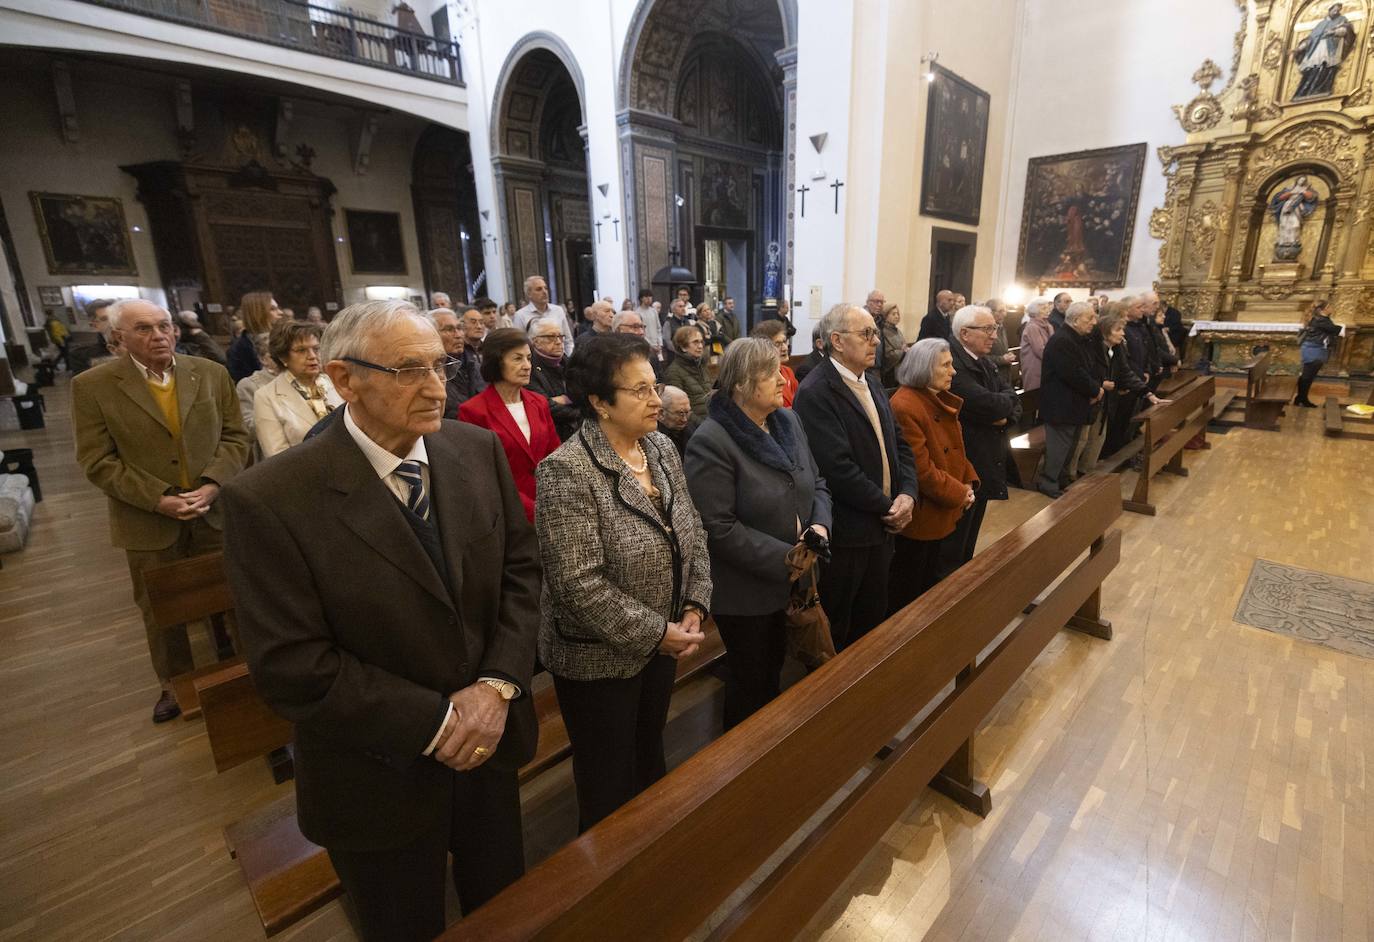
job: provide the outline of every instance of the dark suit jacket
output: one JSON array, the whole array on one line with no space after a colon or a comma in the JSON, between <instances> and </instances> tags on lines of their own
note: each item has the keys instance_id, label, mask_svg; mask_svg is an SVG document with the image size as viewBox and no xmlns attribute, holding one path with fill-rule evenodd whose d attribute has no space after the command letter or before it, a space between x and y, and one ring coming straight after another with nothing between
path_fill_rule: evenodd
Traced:
<instances>
[{"instance_id":1,"label":"dark suit jacket","mask_svg":"<svg viewBox=\"0 0 1374 942\"><path fill-rule=\"evenodd\" d=\"M384 850L403 846L427 828L449 833L453 771L422 754L441 726L448 696L486 674L511 678L523 693L511 703L504 736L489 763L498 768L515 769L533 757L538 733L530 692L539 610L540 573L536 545L497 436L475 426L448 421L425 441L430 466L432 518L437 524L448 571L441 576L403 515L407 512L381 481L340 420L320 434L240 475L222 494L226 520L226 565L250 672L259 692L274 710L295 724L297 806L301 832L317 844L347 850Z\"/></svg>"},{"instance_id":2,"label":"dark suit jacket","mask_svg":"<svg viewBox=\"0 0 1374 942\"><path fill-rule=\"evenodd\" d=\"M1142 320L1128 321L1125 328L1125 343L1130 364L1141 377L1149 381L1160 368L1160 362L1156 346L1148 325Z\"/></svg>"},{"instance_id":3,"label":"dark suit jacket","mask_svg":"<svg viewBox=\"0 0 1374 942\"><path fill-rule=\"evenodd\" d=\"M937 309L933 309L923 317L919 327L918 340L934 338L950 341L952 336L950 321L946 316Z\"/></svg>"},{"instance_id":4,"label":"dark suit jacket","mask_svg":"<svg viewBox=\"0 0 1374 942\"><path fill-rule=\"evenodd\" d=\"M1066 326L1049 340L1045 349L1039 410L1043 421L1048 424L1067 425L1086 425L1090 423L1093 409L1091 401L1100 393L1103 376L1097 374L1090 345L1099 345L1091 333L1085 336Z\"/></svg>"},{"instance_id":5,"label":"dark suit jacket","mask_svg":"<svg viewBox=\"0 0 1374 942\"><path fill-rule=\"evenodd\" d=\"M538 393L524 388L521 393L531 434L527 442L495 386L489 386L460 407L459 417L462 421L480 426L495 432L504 448L514 480L528 520L533 523L536 485L534 472L538 464L561 445L547 399Z\"/></svg>"},{"instance_id":6,"label":"dark suit jacket","mask_svg":"<svg viewBox=\"0 0 1374 942\"><path fill-rule=\"evenodd\" d=\"M1007 499L1007 483L1020 484L1019 474L1011 453L1008 431L1021 417L1021 406L1015 390L999 377L994 365L986 358L975 359L958 342L950 344L955 372L950 391L964 400L959 416L966 453L981 483L977 491L979 499ZM1006 423L1000 426L993 423L1004 419Z\"/></svg>"},{"instance_id":7,"label":"dark suit jacket","mask_svg":"<svg viewBox=\"0 0 1374 942\"><path fill-rule=\"evenodd\" d=\"M798 382L803 381L810 372L818 365L826 359L825 355L819 351L813 350L802 363L795 368L795 372Z\"/></svg>"},{"instance_id":8,"label":"dark suit jacket","mask_svg":"<svg viewBox=\"0 0 1374 942\"><path fill-rule=\"evenodd\" d=\"M821 476L826 480L832 499L834 527L830 538L837 547L877 546L890 537L881 521L897 495L906 494L916 501L918 488L913 455L905 439L897 433L895 421L887 397L872 371L864 373L882 425L892 489L890 498L882 492L882 454L865 410L828 358L812 370L799 388L792 408L801 419Z\"/></svg>"},{"instance_id":9,"label":"dark suit jacket","mask_svg":"<svg viewBox=\"0 0 1374 942\"><path fill-rule=\"evenodd\" d=\"M552 402L555 397L568 395L565 374L566 356L555 365L537 354L533 358L530 389L546 397L560 439L566 441L580 426L582 419L581 411L575 405ZM650 364L658 364L657 359L651 357Z\"/></svg>"}]
</instances>

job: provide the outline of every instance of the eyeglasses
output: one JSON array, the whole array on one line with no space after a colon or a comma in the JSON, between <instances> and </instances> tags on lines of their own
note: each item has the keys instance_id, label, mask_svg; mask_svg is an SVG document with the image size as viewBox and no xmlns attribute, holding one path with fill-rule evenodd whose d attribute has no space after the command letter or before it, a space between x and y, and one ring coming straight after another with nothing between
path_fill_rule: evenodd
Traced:
<instances>
[{"instance_id":1,"label":"eyeglasses","mask_svg":"<svg viewBox=\"0 0 1374 942\"><path fill-rule=\"evenodd\" d=\"M561 333L540 335L531 338L533 343L550 342L556 342L561 345L563 341L563 337Z\"/></svg>"},{"instance_id":2,"label":"eyeglasses","mask_svg":"<svg viewBox=\"0 0 1374 942\"><path fill-rule=\"evenodd\" d=\"M617 390L629 393L632 397L641 402L647 401L656 393L655 386L648 384L641 384L634 387L613 387Z\"/></svg>"},{"instance_id":3,"label":"eyeglasses","mask_svg":"<svg viewBox=\"0 0 1374 942\"><path fill-rule=\"evenodd\" d=\"M446 358L428 367L409 367L397 368L384 366L352 357L341 357L343 361L377 371L391 373L400 386L411 386L425 381L429 373L436 373L444 383L456 377L463 362L454 358Z\"/></svg>"},{"instance_id":4,"label":"eyeglasses","mask_svg":"<svg viewBox=\"0 0 1374 942\"><path fill-rule=\"evenodd\" d=\"M968 326L962 329L982 332L990 335L996 333L996 325Z\"/></svg>"},{"instance_id":5,"label":"eyeglasses","mask_svg":"<svg viewBox=\"0 0 1374 942\"><path fill-rule=\"evenodd\" d=\"M619 332L645 333L647 327L642 323L636 324L624 323L619 327Z\"/></svg>"},{"instance_id":6,"label":"eyeglasses","mask_svg":"<svg viewBox=\"0 0 1374 942\"><path fill-rule=\"evenodd\" d=\"M438 332L442 334L459 334L463 329L458 325L449 325L447 326L438 328Z\"/></svg>"},{"instance_id":7,"label":"eyeglasses","mask_svg":"<svg viewBox=\"0 0 1374 942\"><path fill-rule=\"evenodd\" d=\"M877 339L880 335L879 331L875 328L866 328L862 330L844 330L836 331L836 333L854 334L860 336L866 341L872 341Z\"/></svg>"}]
</instances>

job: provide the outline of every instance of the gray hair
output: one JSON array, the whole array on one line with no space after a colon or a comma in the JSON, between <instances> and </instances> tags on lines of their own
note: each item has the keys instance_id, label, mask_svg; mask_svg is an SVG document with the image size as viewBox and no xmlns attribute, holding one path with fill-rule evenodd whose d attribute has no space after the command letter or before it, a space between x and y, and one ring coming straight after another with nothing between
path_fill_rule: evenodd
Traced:
<instances>
[{"instance_id":1,"label":"gray hair","mask_svg":"<svg viewBox=\"0 0 1374 942\"><path fill-rule=\"evenodd\" d=\"M677 386L669 385L665 385L660 394L660 399L664 406L668 406L670 402L678 398L686 400L690 403L690 398L686 392Z\"/></svg>"},{"instance_id":2,"label":"gray hair","mask_svg":"<svg viewBox=\"0 0 1374 942\"><path fill-rule=\"evenodd\" d=\"M631 316L640 318L642 324L644 319L639 315L638 310L619 311L613 316L611 327L613 331L618 331Z\"/></svg>"},{"instance_id":3,"label":"gray hair","mask_svg":"<svg viewBox=\"0 0 1374 942\"><path fill-rule=\"evenodd\" d=\"M1064 313L1066 323L1071 322L1076 322L1086 314L1095 313L1095 309L1092 304L1086 301L1077 301L1070 304Z\"/></svg>"},{"instance_id":4,"label":"gray hair","mask_svg":"<svg viewBox=\"0 0 1374 942\"><path fill-rule=\"evenodd\" d=\"M989 308L978 305L966 305L956 311L951 318L951 332L954 337L958 337L961 330L973 326L973 321L980 313L992 316L992 312Z\"/></svg>"},{"instance_id":5,"label":"gray hair","mask_svg":"<svg viewBox=\"0 0 1374 942\"><path fill-rule=\"evenodd\" d=\"M531 287L535 281L545 281L544 276L535 274L526 277L523 283L523 288L526 298L528 298Z\"/></svg>"},{"instance_id":6,"label":"gray hair","mask_svg":"<svg viewBox=\"0 0 1374 942\"><path fill-rule=\"evenodd\" d=\"M896 368L895 373L897 381L900 385L923 390L931 385L934 369L942 354L949 352L950 348L948 341L938 338L927 338L912 345Z\"/></svg>"},{"instance_id":7,"label":"gray hair","mask_svg":"<svg viewBox=\"0 0 1374 942\"><path fill-rule=\"evenodd\" d=\"M450 308L435 308L424 312L418 312L423 316L427 317L432 321L440 315L451 315L459 318L462 316L458 312Z\"/></svg>"},{"instance_id":8,"label":"gray hair","mask_svg":"<svg viewBox=\"0 0 1374 942\"><path fill-rule=\"evenodd\" d=\"M140 298L120 298L108 306L107 317L110 329L115 330L121 329L120 322L124 312L135 305L148 305L162 312L169 320L172 316L168 310L147 299L139 297Z\"/></svg>"},{"instance_id":9,"label":"gray hair","mask_svg":"<svg viewBox=\"0 0 1374 942\"><path fill-rule=\"evenodd\" d=\"M826 355L831 355L833 350L832 333L843 331L844 317L852 310L857 306L849 302L841 302L832 306L821 319L818 326Z\"/></svg>"},{"instance_id":10,"label":"gray hair","mask_svg":"<svg viewBox=\"0 0 1374 942\"><path fill-rule=\"evenodd\" d=\"M532 318L527 325L527 336L533 337L537 328L547 324L554 326L561 337L562 333L562 327L558 320L550 315Z\"/></svg>"},{"instance_id":11,"label":"gray hair","mask_svg":"<svg viewBox=\"0 0 1374 942\"><path fill-rule=\"evenodd\" d=\"M1039 317L1046 307L1052 306L1050 299L1043 297L1039 297L1027 303L1026 312L1030 317Z\"/></svg>"},{"instance_id":12,"label":"gray hair","mask_svg":"<svg viewBox=\"0 0 1374 942\"><path fill-rule=\"evenodd\" d=\"M436 307L442 307L439 303L440 299L451 304L451 296L445 292L440 291L436 291L431 294L431 303Z\"/></svg>"},{"instance_id":13,"label":"gray hair","mask_svg":"<svg viewBox=\"0 0 1374 942\"><path fill-rule=\"evenodd\" d=\"M259 356L265 366L270 356L270 332L266 331L251 335L251 342L255 351Z\"/></svg>"},{"instance_id":14,"label":"gray hair","mask_svg":"<svg viewBox=\"0 0 1374 942\"><path fill-rule=\"evenodd\" d=\"M321 338L320 360L325 363L349 357L368 358L369 343L375 335L383 334L407 318L429 325L433 330L433 321L426 312L422 312L406 300L392 299L369 301L350 305L341 310L327 326Z\"/></svg>"},{"instance_id":15,"label":"gray hair","mask_svg":"<svg viewBox=\"0 0 1374 942\"><path fill-rule=\"evenodd\" d=\"M1121 304L1126 308L1132 308L1139 302L1139 297L1135 295L1125 295L1117 302Z\"/></svg>"},{"instance_id":16,"label":"gray hair","mask_svg":"<svg viewBox=\"0 0 1374 942\"><path fill-rule=\"evenodd\" d=\"M727 346L722 357L717 378L718 388L727 395L733 397L737 391L745 395L752 393L763 376L769 373L776 374L779 370L780 358L776 348L771 341L760 338L745 337L736 340Z\"/></svg>"}]
</instances>

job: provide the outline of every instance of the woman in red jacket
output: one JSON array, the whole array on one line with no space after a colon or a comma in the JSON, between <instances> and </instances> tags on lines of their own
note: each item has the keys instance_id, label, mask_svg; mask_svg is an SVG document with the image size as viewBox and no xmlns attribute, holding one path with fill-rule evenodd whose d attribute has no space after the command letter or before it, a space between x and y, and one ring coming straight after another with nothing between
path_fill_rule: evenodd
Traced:
<instances>
[{"instance_id":1,"label":"woman in red jacket","mask_svg":"<svg viewBox=\"0 0 1374 942\"><path fill-rule=\"evenodd\" d=\"M541 460L560 446L547 398L528 389L532 368L530 344L524 332L514 328L503 328L489 332L482 344L481 376L489 384L482 392L463 403L458 410L458 419L493 431L501 441L528 519L533 523L535 495L535 469Z\"/></svg>"},{"instance_id":2,"label":"woman in red jacket","mask_svg":"<svg viewBox=\"0 0 1374 942\"><path fill-rule=\"evenodd\" d=\"M913 450L920 496L910 522L896 538L889 582L889 614L902 608L938 582L961 563L940 552L943 544L974 500L978 479L965 453L959 415L963 400L949 391L955 373L948 342L931 337L910 347L895 371L899 387L890 402L899 430Z\"/></svg>"}]
</instances>

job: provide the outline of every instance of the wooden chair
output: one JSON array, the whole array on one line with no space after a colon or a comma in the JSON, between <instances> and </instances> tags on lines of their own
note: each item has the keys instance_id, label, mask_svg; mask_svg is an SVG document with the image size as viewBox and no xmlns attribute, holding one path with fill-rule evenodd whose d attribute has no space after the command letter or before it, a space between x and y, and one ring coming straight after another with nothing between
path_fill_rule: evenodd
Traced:
<instances>
[{"instance_id":1,"label":"wooden chair","mask_svg":"<svg viewBox=\"0 0 1374 942\"><path fill-rule=\"evenodd\" d=\"M1157 512L1149 497L1151 479L1162 470L1181 476L1187 476L1187 470L1183 465L1184 447L1197 435L1205 437L1205 430L1212 417L1212 400L1216 382L1212 376L1198 376L1187 385L1174 391L1171 401L1162 402L1139 413L1136 418L1143 423L1138 441L1141 445L1141 466L1132 498L1124 502L1125 509L1153 516Z\"/></svg>"},{"instance_id":2,"label":"wooden chair","mask_svg":"<svg viewBox=\"0 0 1374 942\"><path fill-rule=\"evenodd\" d=\"M974 731L1063 626L1107 638L1111 626L1100 618L1100 587L1120 559L1121 535L1111 527L1121 513L1120 480L1115 475L1092 475L942 582L613 814L547 859L494 899L447 930L443 940L590 939L676 939L690 936L731 896L739 902L709 938L785 939L795 937L928 782L981 814L989 808L988 790L973 776ZM868 774L799 841L797 834L860 771ZM781 862L757 884L757 870L788 845ZM687 875L664 893L664 876ZM898 738L918 715L925 715L910 733Z\"/></svg>"}]
</instances>

